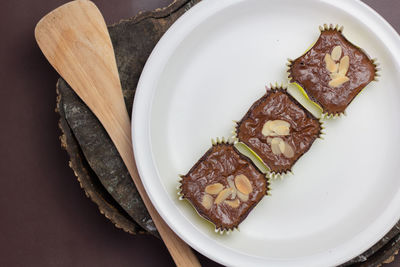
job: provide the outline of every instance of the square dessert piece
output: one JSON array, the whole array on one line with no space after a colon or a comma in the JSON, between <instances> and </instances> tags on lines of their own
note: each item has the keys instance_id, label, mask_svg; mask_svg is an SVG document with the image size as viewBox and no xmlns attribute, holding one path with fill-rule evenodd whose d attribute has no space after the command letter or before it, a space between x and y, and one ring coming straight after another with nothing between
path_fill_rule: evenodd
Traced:
<instances>
[{"instance_id":1,"label":"square dessert piece","mask_svg":"<svg viewBox=\"0 0 400 267\"><path fill-rule=\"evenodd\" d=\"M279 174L288 172L300 157L309 150L315 139L319 137L321 132L321 125L318 119L297 102L285 89L281 88L267 89L267 93L253 104L243 118L237 124L235 130L235 136L238 141L244 144L258 156L273 173Z\"/></svg>"},{"instance_id":2,"label":"square dessert piece","mask_svg":"<svg viewBox=\"0 0 400 267\"><path fill-rule=\"evenodd\" d=\"M253 164L249 159L239 153L233 145L225 142L219 142L211 147L190 170L187 174L182 176L180 189L182 198L188 200L200 215L214 224L217 231L231 230L235 228L246 218L249 213L263 197L267 192L269 184L267 179Z\"/></svg>"},{"instance_id":3,"label":"square dessert piece","mask_svg":"<svg viewBox=\"0 0 400 267\"><path fill-rule=\"evenodd\" d=\"M349 42L342 34L342 28L324 25L326 26L320 28L321 34L314 46L303 55L293 61L289 59L289 77L290 81L302 87L310 99L319 105L322 109L324 114L329 115L338 115L344 113L346 108L360 91L372 81L375 80L377 70L376 65L363 50Z\"/></svg>"}]
</instances>

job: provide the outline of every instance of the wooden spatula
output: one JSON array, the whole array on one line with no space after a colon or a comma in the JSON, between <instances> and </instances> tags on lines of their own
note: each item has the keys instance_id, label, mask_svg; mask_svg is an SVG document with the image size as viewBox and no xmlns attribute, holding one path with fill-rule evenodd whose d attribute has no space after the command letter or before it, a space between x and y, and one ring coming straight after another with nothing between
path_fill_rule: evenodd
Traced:
<instances>
[{"instance_id":1,"label":"wooden spatula","mask_svg":"<svg viewBox=\"0 0 400 267\"><path fill-rule=\"evenodd\" d=\"M120 154L160 234L177 266L200 266L199 262L188 245L181 240L167 225L156 211L145 191L136 167L132 147L130 121L124 102L113 48L105 22L99 10L92 2L85 0L78 0L66 4L54 10L41 19L35 29L35 37L41 50L51 64L68 83L99 119L111 138Z\"/></svg>"}]
</instances>

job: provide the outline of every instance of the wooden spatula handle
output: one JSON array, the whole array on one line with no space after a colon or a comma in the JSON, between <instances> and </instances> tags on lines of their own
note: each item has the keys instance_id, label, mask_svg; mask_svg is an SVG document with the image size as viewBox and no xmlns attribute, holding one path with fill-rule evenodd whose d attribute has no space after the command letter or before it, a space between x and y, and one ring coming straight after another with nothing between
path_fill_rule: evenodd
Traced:
<instances>
[{"instance_id":1,"label":"wooden spatula handle","mask_svg":"<svg viewBox=\"0 0 400 267\"><path fill-rule=\"evenodd\" d=\"M138 173L134 158L131 141L129 117L128 117L123 121L128 122L121 125L116 125L112 127L112 133L109 135L114 137L113 141L117 148L131 176L135 182L135 184L155 224L169 251L177 266L200 266L200 264L189 246L180 239L168 226L163 220L155 209L146 193ZM114 123L118 123L116 119ZM128 116L127 111L125 116Z\"/></svg>"},{"instance_id":2,"label":"wooden spatula handle","mask_svg":"<svg viewBox=\"0 0 400 267\"><path fill-rule=\"evenodd\" d=\"M130 122L123 98L114 52L108 31L103 17L98 9L92 2L85 0L78 0L66 4L49 13L38 23L35 29L35 37L43 53L52 65L93 112L105 128L114 143L126 165L137 188L162 238L177 266L201 266L190 247L185 243L170 229L157 212L151 202L144 188L136 167L132 150Z\"/></svg>"}]
</instances>

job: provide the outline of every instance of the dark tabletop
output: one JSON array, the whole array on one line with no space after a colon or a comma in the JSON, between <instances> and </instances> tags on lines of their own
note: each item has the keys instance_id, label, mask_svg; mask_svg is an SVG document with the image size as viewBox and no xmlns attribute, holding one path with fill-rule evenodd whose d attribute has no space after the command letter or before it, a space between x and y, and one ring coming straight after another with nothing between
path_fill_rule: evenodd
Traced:
<instances>
[{"instance_id":1,"label":"dark tabletop","mask_svg":"<svg viewBox=\"0 0 400 267\"><path fill-rule=\"evenodd\" d=\"M42 55L34 40L33 32L35 25L43 15L67 1L63 0L0 0L0 61L0 78L2 86L0 92L0 109L2 130L0 136L0 191L0 266L173 266L173 262L161 241L151 236L145 235L133 236L118 229L99 212L96 205L86 197L68 164L67 153L60 148L58 121L58 115L54 112L56 95L55 86L58 76ZM95 0L109 25L122 19L131 17L141 10L150 10L168 5L171 0ZM400 0L364 0L382 15L400 32ZM203 256L199 256L203 266L219 266ZM400 255L394 263L385 266L400 266Z\"/></svg>"}]
</instances>

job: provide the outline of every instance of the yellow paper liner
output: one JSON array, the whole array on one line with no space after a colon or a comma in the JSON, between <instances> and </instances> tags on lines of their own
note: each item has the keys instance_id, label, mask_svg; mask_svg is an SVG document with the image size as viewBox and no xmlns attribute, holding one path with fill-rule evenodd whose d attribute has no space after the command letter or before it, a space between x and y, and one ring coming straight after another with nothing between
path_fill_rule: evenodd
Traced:
<instances>
[{"instance_id":1,"label":"yellow paper liner","mask_svg":"<svg viewBox=\"0 0 400 267\"><path fill-rule=\"evenodd\" d=\"M309 102L317 107L321 111L321 115L319 118L323 120L330 119L334 119L339 118L346 115L345 111L338 113L334 113L324 112L323 108L315 101L312 100L308 95L305 90L301 85L296 82L290 82L292 78L290 72L291 66L294 61L288 57L288 63L286 64L289 83L296 86L301 93ZM361 48L348 40L343 36L345 40L364 53L370 60L375 67L375 75L373 81L378 81L378 77L380 76L379 71L382 70L378 67L379 65L376 58L370 59L368 54ZM321 33L328 30L333 30L337 31L343 35L343 31L344 27L337 24L335 26L332 24L325 24L322 26L318 26ZM317 41L315 41L302 55L297 58L299 58L305 55L315 45ZM364 87L354 98L362 92L366 88Z\"/></svg>"},{"instance_id":2,"label":"yellow paper liner","mask_svg":"<svg viewBox=\"0 0 400 267\"><path fill-rule=\"evenodd\" d=\"M179 184L177 187L177 191L178 199L182 201L185 201L190 204L190 205L196 212L199 216L200 218L214 226L214 229L215 233L218 233L222 235L225 234L229 234L236 230L240 231L239 227L241 222L237 225L232 228L217 228L217 226L210 220L205 217L199 213L195 206L192 202L185 198L183 193L182 192L182 182L184 175L179 175ZM225 144L234 145L235 143L233 139L229 138L225 139L225 137L220 138L218 137L215 139L211 139L212 146L218 145L221 144ZM265 175L266 180L267 179L266 183L267 189L266 196L270 196L271 195L270 178L269 176ZM246 156L241 153L238 153L241 155L247 158ZM255 204L257 205L259 202ZM262 200L261 198L260 201Z\"/></svg>"},{"instance_id":3,"label":"yellow paper liner","mask_svg":"<svg viewBox=\"0 0 400 267\"><path fill-rule=\"evenodd\" d=\"M244 147L253 157L246 156L258 167L261 172L271 179L281 179L289 173L293 174L292 170L290 169L280 172L275 172L271 170L267 164L261 158L257 153L244 143L239 140L237 132L238 126L238 121L233 121L234 125L233 126L232 137L231 137L234 141L235 146L239 145ZM291 96L291 94L287 91L287 87L282 84L274 83L276 84L270 84L269 90L270 89L273 91L282 91L287 94ZM325 134L325 130L324 123L319 117L319 121L321 129L318 138L322 139ZM300 106L307 110L303 105L296 100ZM262 167L257 166L261 163Z\"/></svg>"}]
</instances>

